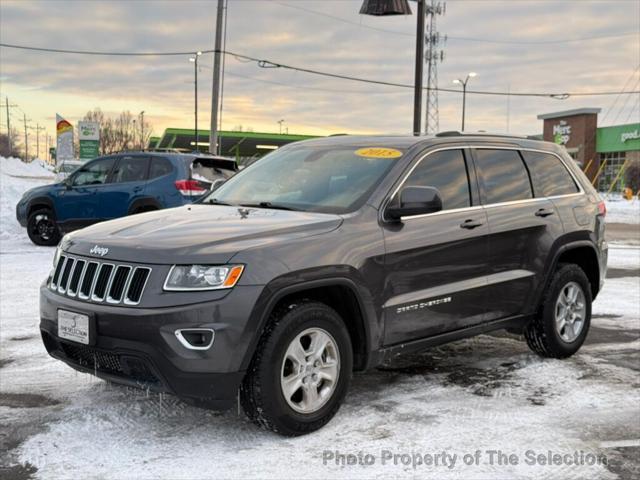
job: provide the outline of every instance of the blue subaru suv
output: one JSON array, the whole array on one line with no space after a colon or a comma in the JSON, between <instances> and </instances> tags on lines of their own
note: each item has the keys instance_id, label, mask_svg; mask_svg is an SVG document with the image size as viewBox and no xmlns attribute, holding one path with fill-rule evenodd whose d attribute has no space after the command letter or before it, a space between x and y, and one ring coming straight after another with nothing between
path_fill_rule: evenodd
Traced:
<instances>
[{"instance_id":1,"label":"blue subaru suv","mask_svg":"<svg viewBox=\"0 0 640 480\"><path fill-rule=\"evenodd\" d=\"M20 224L26 228L31 241L37 245L56 245L64 233L102 221L139 213L184 205L190 203L236 173L237 167L235 160L201 154L189 154L149 152L129 152L100 157L88 162L73 172L62 182L35 188L26 192L16 206L16 215Z\"/></svg>"}]
</instances>

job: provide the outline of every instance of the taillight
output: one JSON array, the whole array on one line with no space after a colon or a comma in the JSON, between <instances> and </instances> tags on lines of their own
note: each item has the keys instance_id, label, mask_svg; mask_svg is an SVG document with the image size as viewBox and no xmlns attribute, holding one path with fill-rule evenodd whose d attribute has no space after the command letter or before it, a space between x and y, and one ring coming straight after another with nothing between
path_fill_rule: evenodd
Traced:
<instances>
[{"instance_id":1,"label":"taillight","mask_svg":"<svg viewBox=\"0 0 640 480\"><path fill-rule=\"evenodd\" d=\"M604 216L602 217L606 216L607 208L606 210L606 205L605 201L601 200L598 204L599 215Z\"/></svg>"},{"instance_id":2,"label":"taillight","mask_svg":"<svg viewBox=\"0 0 640 480\"><path fill-rule=\"evenodd\" d=\"M174 182L176 187L182 195L187 196L198 196L203 195L206 191L206 189L200 185L200 182L196 180L178 180Z\"/></svg>"}]
</instances>

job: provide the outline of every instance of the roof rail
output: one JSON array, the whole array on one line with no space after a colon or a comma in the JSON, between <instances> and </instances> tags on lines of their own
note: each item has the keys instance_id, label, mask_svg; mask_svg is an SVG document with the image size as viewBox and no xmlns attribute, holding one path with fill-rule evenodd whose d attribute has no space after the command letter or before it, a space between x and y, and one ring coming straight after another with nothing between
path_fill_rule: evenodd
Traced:
<instances>
[{"instance_id":1,"label":"roof rail","mask_svg":"<svg viewBox=\"0 0 640 480\"><path fill-rule=\"evenodd\" d=\"M484 131L472 132L449 131L439 132L440 133L435 134L436 137L445 137L468 136L486 136L490 137L511 138L528 139L528 137L524 135L520 135L501 133L492 133Z\"/></svg>"}]
</instances>

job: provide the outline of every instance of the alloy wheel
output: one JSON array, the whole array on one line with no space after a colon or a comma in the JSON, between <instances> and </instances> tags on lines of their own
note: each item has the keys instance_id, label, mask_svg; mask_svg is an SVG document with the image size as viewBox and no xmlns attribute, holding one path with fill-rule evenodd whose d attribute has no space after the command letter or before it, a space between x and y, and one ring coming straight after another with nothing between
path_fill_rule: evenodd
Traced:
<instances>
[{"instance_id":1,"label":"alloy wheel","mask_svg":"<svg viewBox=\"0 0 640 480\"><path fill-rule=\"evenodd\" d=\"M586 310L586 304L584 292L581 286L575 282L569 282L561 289L556 302L555 311L555 320L556 330L562 340L570 344L577 339L581 333L585 322Z\"/></svg>"},{"instance_id":2,"label":"alloy wheel","mask_svg":"<svg viewBox=\"0 0 640 480\"><path fill-rule=\"evenodd\" d=\"M336 341L328 332L320 328L309 328L297 335L289 345L284 356L281 372L281 390L289 406L297 412L307 414L316 412L330 399L336 388L340 372L340 356Z\"/></svg>"}]
</instances>

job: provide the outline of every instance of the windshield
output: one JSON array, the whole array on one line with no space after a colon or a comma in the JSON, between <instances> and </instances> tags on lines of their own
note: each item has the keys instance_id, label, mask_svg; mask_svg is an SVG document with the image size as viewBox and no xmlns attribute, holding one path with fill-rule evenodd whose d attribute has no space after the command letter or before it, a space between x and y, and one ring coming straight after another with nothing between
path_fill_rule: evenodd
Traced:
<instances>
[{"instance_id":1,"label":"windshield","mask_svg":"<svg viewBox=\"0 0 640 480\"><path fill-rule=\"evenodd\" d=\"M59 167L59 171L62 173L71 173L73 172L81 166L81 164L70 164L64 163Z\"/></svg>"},{"instance_id":2,"label":"windshield","mask_svg":"<svg viewBox=\"0 0 640 480\"><path fill-rule=\"evenodd\" d=\"M203 200L203 202L250 206L256 206L328 213L347 213L359 208L402 153L394 149L378 149L354 147L315 147L302 145L273 152L236 175ZM393 152L394 158L381 158L380 151Z\"/></svg>"}]
</instances>

